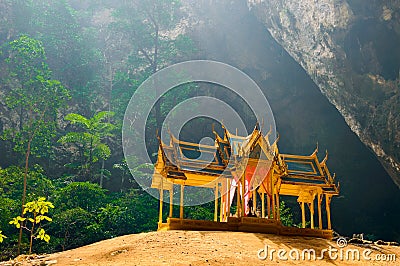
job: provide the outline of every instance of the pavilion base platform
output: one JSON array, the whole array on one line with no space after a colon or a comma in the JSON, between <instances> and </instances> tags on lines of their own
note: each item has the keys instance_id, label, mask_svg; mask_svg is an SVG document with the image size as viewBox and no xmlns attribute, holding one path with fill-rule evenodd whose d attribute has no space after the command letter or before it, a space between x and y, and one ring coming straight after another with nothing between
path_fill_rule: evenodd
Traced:
<instances>
[{"instance_id":1,"label":"pavilion base platform","mask_svg":"<svg viewBox=\"0 0 400 266\"><path fill-rule=\"evenodd\" d=\"M232 231L256 233L262 233L282 235L295 236L317 237L331 240L333 237L333 231L326 229L315 229L307 228L287 227L282 225L279 221L272 219L249 217L235 218L237 217L229 217L227 222L210 221L202 220L196 220L173 218L167 218L167 223L158 223L158 231L175 230L220 231Z\"/></svg>"}]
</instances>

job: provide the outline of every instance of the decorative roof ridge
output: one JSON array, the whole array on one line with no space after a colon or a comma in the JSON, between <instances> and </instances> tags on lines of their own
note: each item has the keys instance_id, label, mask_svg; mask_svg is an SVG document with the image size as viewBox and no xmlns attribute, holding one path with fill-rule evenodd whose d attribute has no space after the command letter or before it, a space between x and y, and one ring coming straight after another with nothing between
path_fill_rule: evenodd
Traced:
<instances>
[{"instance_id":1,"label":"decorative roof ridge","mask_svg":"<svg viewBox=\"0 0 400 266\"><path fill-rule=\"evenodd\" d=\"M171 132L169 132L172 144L181 144L195 146L209 148L216 148L215 145L211 146L213 145L202 144L193 142L184 141L180 140L174 136Z\"/></svg>"},{"instance_id":2,"label":"decorative roof ridge","mask_svg":"<svg viewBox=\"0 0 400 266\"><path fill-rule=\"evenodd\" d=\"M252 148L254 148L253 146L258 140L262 134L259 130L259 127L257 122L256 125L253 131L250 135L246 137L246 143L245 141L241 147L241 150L246 153L251 152Z\"/></svg>"}]
</instances>

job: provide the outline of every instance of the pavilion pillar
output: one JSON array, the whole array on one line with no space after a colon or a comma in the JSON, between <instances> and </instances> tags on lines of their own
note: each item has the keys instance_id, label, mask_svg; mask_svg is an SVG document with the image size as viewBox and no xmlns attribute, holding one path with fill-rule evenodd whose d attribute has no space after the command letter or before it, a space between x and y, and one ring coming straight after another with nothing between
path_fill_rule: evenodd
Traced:
<instances>
[{"instance_id":1,"label":"pavilion pillar","mask_svg":"<svg viewBox=\"0 0 400 266\"><path fill-rule=\"evenodd\" d=\"M325 196L326 202L326 206L327 218L328 228L326 228L330 230L332 229L331 226L331 219L330 208L331 196L327 195Z\"/></svg>"},{"instance_id":2,"label":"pavilion pillar","mask_svg":"<svg viewBox=\"0 0 400 266\"><path fill-rule=\"evenodd\" d=\"M322 219L322 213L321 206L323 194L319 194L317 195L318 205L318 221L319 229L323 230Z\"/></svg>"},{"instance_id":3,"label":"pavilion pillar","mask_svg":"<svg viewBox=\"0 0 400 266\"><path fill-rule=\"evenodd\" d=\"M220 203L220 208L219 206L220 211L220 215L218 216L220 216L219 221L221 222L223 221L225 216L224 207L225 202L222 195L221 196ZM223 192L222 191L224 190L221 190L221 195Z\"/></svg>"},{"instance_id":4,"label":"pavilion pillar","mask_svg":"<svg viewBox=\"0 0 400 266\"><path fill-rule=\"evenodd\" d=\"M261 218L265 218L265 194L263 191L261 194L261 206L262 204L261 213Z\"/></svg>"},{"instance_id":5,"label":"pavilion pillar","mask_svg":"<svg viewBox=\"0 0 400 266\"><path fill-rule=\"evenodd\" d=\"M226 206L225 208L226 218L226 222L227 220L230 215L230 211L231 197L230 193L231 191L231 179L229 178L227 178L227 197L225 202Z\"/></svg>"},{"instance_id":6,"label":"pavilion pillar","mask_svg":"<svg viewBox=\"0 0 400 266\"><path fill-rule=\"evenodd\" d=\"M279 194L277 193L275 194L276 198L276 203L277 207L276 205L277 213L277 220L280 220L280 209Z\"/></svg>"},{"instance_id":7,"label":"pavilion pillar","mask_svg":"<svg viewBox=\"0 0 400 266\"><path fill-rule=\"evenodd\" d=\"M256 213L257 199L257 197L256 190L254 189L252 194L253 194L252 198L253 196L253 211L255 215Z\"/></svg>"},{"instance_id":8,"label":"pavilion pillar","mask_svg":"<svg viewBox=\"0 0 400 266\"><path fill-rule=\"evenodd\" d=\"M246 172L245 170L241 180L241 208L242 206L241 213L241 217L244 217L245 215L246 204L245 203L245 176Z\"/></svg>"},{"instance_id":9,"label":"pavilion pillar","mask_svg":"<svg viewBox=\"0 0 400 266\"><path fill-rule=\"evenodd\" d=\"M169 217L172 218L173 216L173 191L174 187L172 183L172 186L169 192L170 192L170 196L169 209Z\"/></svg>"},{"instance_id":10,"label":"pavilion pillar","mask_svg":"<svg viewBox=\"0 0 400 266\"><path fill-rule=\"evenodd\" d=\"M276 207L275 189L274 179L274 175L271 175L271 200L272 206L271 204L272 211L272 215L274 220L277 220Z\"/></svg>"},{"instance_id":11,"label":"pavilion pillar","mask_svg":"<svg viewBox=\"0 0 400 266\"><path fill-rule=\"evenodd\" d=\"M304 204L305 206L304 202L301 202L302 219L302 228L305 228L306 223L305 220L305 208Z\"/></svg>"},{"instance_id":12,"label":"pavilion pillar","mask_svg":"<svg viewBox=\"0 0 400 266\"><path fill-rule=\"evenodd\" d=\"M225 210L224 205L224 198L223 193L227 191L225 190L226 186L226 182L221 182L221 186L220 193L221 196L220 201L220 216L219 221L222 222L224 218L225 214L223 213L225 213L224 208Z\"/></svg>"},{"instance_id":13,"label":"pavilion pillar","mask_svg":"<svg viewBox=\"0 0 400 266\"><path fill-rule=\"evenodd\" d=\"M275 193L276 192L272 191L272 213L273 219L277 220L275 219L277 219L276 212L276 206L275 197Z\"/></svg>"},{"instance_id":14,"label":"pavilion pillar","mask_svg":"<svg viewBox=\"0 0 400 266\"><path fill-rule=\"evenodd\" d=\"M237 212L237 217L241 217L241 199L240 194L241 186L241 182L239 179L238 182L236 184L236 188L237 204L237 209L236 214Z\"/></svg>"},{"instance_id":15,"label":"pavilion pillar","mask_svg":"<svg viewBox=\"0 0 400 266\"><path fill-rule=\"evenodd\" d=\"M314 229L314 201L313 199L311 203L308 203L308 205L310 212L310 217L311 229Z\"/></svg>"},{"instance_id":16,"label":"pavilion pillar","mask_svg":"<svg viewBox=\"0 0 400 266\"><path fill-rule=\"evenodd\" d=\"M218 194L219 186L218 182L216 182L215 191L215 197L214 212L214 221L217 221L218 217Z\"/></svg>"},{"instance_id":17,"label":"pavilion pillar","mask_svg":"<svg viewBox=\"0 0 400 266\"><path fill-rule=\"evenodd\" d=\"M180 202L180 220L183 220L184 208L183 210L184 198L184 186L185 185L181 184Z\"/></svg>"},{"instance_id":18,"label":"pavilion pillar","mask_svg":"<svg viewBox=\"0 0 400 266\"><path fill-rule=\"evenodd\" d=\"M162 223L163 207L163 187L161 182L160 194L159 192L160 199L159 202L160 202L159 209L159 223Z\"/></svg>"}]
</instances>

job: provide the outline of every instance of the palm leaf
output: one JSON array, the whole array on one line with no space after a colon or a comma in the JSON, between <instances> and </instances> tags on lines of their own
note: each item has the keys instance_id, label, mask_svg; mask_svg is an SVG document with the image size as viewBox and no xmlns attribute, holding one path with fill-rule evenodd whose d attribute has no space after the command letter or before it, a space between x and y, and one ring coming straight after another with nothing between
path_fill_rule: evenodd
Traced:
<instances>
[{"instance_id":1,"label":"palm leaf","mask_svg":"<svg viewBox=\"0 0 400 266\"><path fill-rule=\"evenodd\" d=\"M99 158L106 159L111 155L111 151L108 145L107 145L103 143L99 143L95 148L93 152L95 157Z\"/></svg>"},{"instance_id":2,"label":"palm leaf","mask_svg":"<svg viewBox=\"0 0 400 266\"><path fill-rule=\"evenodd\" d=\"M99 112L93 116L92 120L97 123L103 120L104 119L114 116L114 112L108 111L101 111Z\"/></svg>"},{"instance_id":3,"label":"palm leaf","mask_svg":"<svg viewBox=\"0 0 400 266\"><path fill-rule=\"evenodd\" d=\"M89 133L83 132L68 132L67 134L61 137L58 141L59 142L63 144L68 143L77 143L84 144L88 143L91 139L95 139L94 136Z\"/></svg>"},{"instance_id":4,"label":"palm leaf","mask_svg":"<svg viewBox=\"0 0 400 266\"><path fill-rule=\"evenodd\" d=\"M90 120L83 116L79 114L73 113L71 113L65 116L65 120L70 121L72 125L73 124L79 124L86 127L86 128L90 128Z\"/></svg>"}]
</instances>

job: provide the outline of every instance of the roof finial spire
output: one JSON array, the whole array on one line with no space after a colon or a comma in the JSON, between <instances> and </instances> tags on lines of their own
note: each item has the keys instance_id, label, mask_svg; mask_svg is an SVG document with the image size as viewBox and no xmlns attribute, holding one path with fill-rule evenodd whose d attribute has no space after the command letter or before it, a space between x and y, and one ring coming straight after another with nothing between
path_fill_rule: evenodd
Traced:
<instances>
[{"instance_id":1,"label":"roof finial spire","mask_svg":"<svg viewBox=\"0 0 400 266\"><path fill-rule=\"evenodd\" d=\"M319 146L317 141L316 146L316 148L312 154L311 156L316 156L318 152Z\"/></svg>"},{"instance_id":2,"label":"roof finial spire","mask_svg":"<svg viewBox=\"0 0 400 266\"><path fill-rule=\"evenodd\" d=\"M325 156L321 163L321 164L325 164L328 158L328 150L325 151Z\"/></svg>"},{"instance_id":3,"label":"roof finial spire","mask_svg":"<svg viewBox=\"0 0 400 266\"><path fill-rule=\"evenodd\" d=\"M270 129L269 130L265 136L264 138L267 142L269 146L270 144L269 137L272 132L272 125L270 125Z\"/></svg>"},{"instance_id":4,"label":"roof finial spire","mask_svg":"<svg viewBox=\"0 0 400 266\"><path fill-rule=\"evenodd\" d=\"M261 125L260 131L261 133L264 126L264 119L262 116Z\"/></svg>"}]
</instances>

